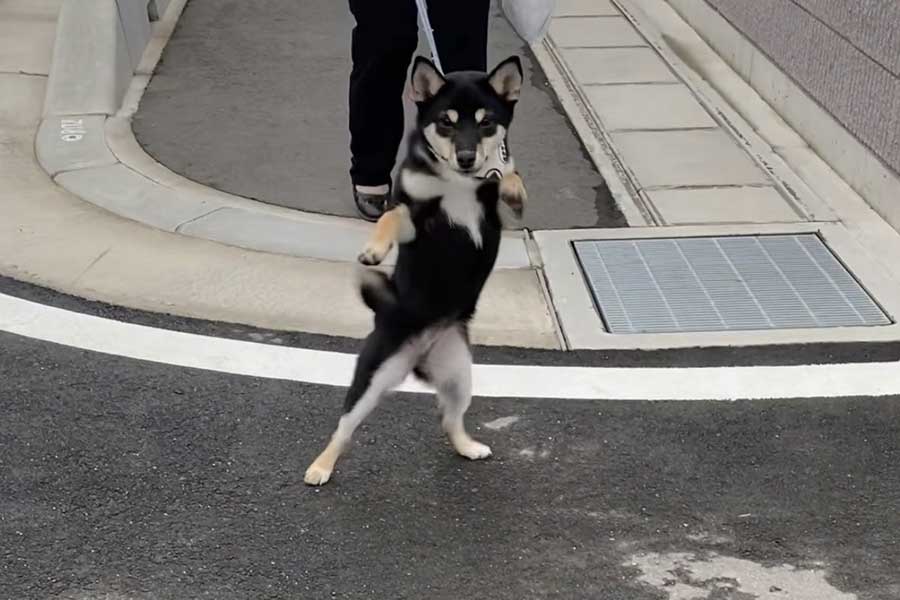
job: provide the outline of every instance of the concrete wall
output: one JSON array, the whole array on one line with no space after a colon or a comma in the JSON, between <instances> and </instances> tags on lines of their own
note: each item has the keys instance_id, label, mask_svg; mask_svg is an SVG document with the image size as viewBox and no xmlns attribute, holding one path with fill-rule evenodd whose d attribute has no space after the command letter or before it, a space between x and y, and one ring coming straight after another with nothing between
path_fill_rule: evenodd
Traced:
<instances>
[{"instance_id":1,"label":"concrete wall","mask_svg":"<svg viewBox=\"0 0 900 600\"><path fill-rule=\"evenodd\" d=\"M896 0L704 0L708 4L748 38L769 58L895 173L900 173L900 2Z\"/></svg>"}]
</instances>

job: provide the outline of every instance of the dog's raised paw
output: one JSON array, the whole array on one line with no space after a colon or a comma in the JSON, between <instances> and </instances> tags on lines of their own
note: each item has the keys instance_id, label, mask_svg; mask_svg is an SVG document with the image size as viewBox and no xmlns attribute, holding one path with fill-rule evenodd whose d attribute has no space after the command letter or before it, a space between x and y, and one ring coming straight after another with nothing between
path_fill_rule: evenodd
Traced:
<instances>
[{"instance_id":1,"label":"dog's raised paw","mask_svg":"<svg viewBox=\"0 0 900 600\"><path fill-rule=\"evenodd\" d=\"M331 479L332 471L324 468L313 463L305 472L304 481L307 485L316 486L320 486L325 484Z\"/></svg>"},{"instance_id":2,"label":"dog's raised paw","mask_svg":"<svg viewBox=\"0 0 900 600\"><path fill-rule=\"evenodd\" d=\"M462 456L471 460L480 460L485 459L491 456L492 452L490 447L474 440L469 440L460 444L456 448L457 452Z\"/></svg>"},{"instance_id":3,"label":"dog's raised paw","mask_svg":"<svg viewBox=\"0 0 900 600\"><path fill-rule=\"evenodd\" d=\"M512 210L516 218L522 217L527 199L527 191L520 176L514 172L503 177L500 182L499 193L500 200Z\"/></svg>"},{"instance_id":4,"label":"dog's raised paw","mask_svg":"<svg viewBox=\"0 0 900 600\"><path fill-rule=\"evenodd\" d=\"M364 265L371 266L379 265L384 259L388 251L372 247L366 247L358 256L358 261Z\"/></svg>"}]
</instances>

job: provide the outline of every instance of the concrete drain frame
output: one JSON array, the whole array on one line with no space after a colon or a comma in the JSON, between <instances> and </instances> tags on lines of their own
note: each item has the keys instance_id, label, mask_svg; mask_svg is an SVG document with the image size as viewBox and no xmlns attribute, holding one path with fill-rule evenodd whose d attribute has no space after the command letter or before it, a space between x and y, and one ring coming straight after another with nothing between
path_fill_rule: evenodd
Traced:
<instances>
[{"instance_id":1,"label":"concrete drain frame","mask_svg":"<svg viewBox=\"0 0 900 600\"><path fill-rule=\"evenodd\" d=\"M716 346L746 346L771 344L900 341L900 325L896 322L900 311L900 281L891 277L841 223L807 223L758 225L651 227L599 230L538 231L533 234L541 252L545 277L567 347L571 349L653 349ZM720 327L703 327L676 331L664 323L650 332L630 331L624 326L610 326L608 315L604 314L595 299L588 276L576 251L576 246L590 243L625 242L645 246L646 242L678 240L679 246L689 239L734 238L784 238L793 236L809 241L816 240L812 247L822 246L837 268L847 271L848 278L861 288L860 298L865 296L871 303L863 309L859 325L846 322L818 324L802 323L802 319L786 319L793 324L785 328L770 322L768 326L729 326L722 319Z\"/></svg>"},{"instance_id":2,"label":"concrete drain frame","mask_svg":"<svg viewBox=\"0 0 900 600\"><path fill-rule=\"evenodd\" d=\"M607 330L612 333L676 333L890 325L891 321L878 304L815 233L785 235L771 234L744 236L673 237L618 240L578 240L572 243L583 275Z\"/></svg>"}]
</instances>

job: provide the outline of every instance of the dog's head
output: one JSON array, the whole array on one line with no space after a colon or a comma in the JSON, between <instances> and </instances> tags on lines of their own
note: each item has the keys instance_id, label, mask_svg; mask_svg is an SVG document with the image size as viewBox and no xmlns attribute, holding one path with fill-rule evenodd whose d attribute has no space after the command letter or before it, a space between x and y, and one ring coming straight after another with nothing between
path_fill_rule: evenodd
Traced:
<instances>
[{"instance_id":1,"label":"dog's head","mask_svg":"<svg viewBox=\"0 0 900 600\"><path fill-rule=\"evenodd\" d=\"M432 62L422 57L417 57L411 74L412 94L418 108L417 124L434 153L453 170L465 174L474 174L483 166L488 156L495 152L504 139L513 117L514 108L519 96L523 81L523 73L520 58L513 56L502 62L490 73L467 71L442 76Z\"/></svg>"}]
</instances>

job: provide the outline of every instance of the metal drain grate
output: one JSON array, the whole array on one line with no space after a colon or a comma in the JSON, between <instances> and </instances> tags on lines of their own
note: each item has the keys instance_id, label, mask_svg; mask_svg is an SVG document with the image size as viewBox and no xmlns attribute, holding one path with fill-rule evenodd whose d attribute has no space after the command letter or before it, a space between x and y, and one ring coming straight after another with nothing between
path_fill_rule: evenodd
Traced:
<instances>
[{"instance_id":1,"label":"metal drain grate","mask_svg":"<svg viewBox=\"0 0 900 600\"><path fill-rule=\"evenodd\" d=\"M574 248L608 331L615 333L648 333L886 325L891 322L873 300L815 234L642 239L631 240L574 241Z\"/></svg>"}]
</instances>

